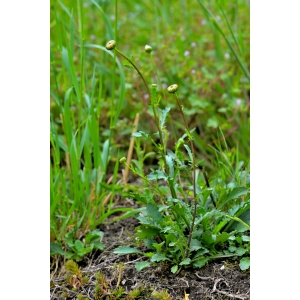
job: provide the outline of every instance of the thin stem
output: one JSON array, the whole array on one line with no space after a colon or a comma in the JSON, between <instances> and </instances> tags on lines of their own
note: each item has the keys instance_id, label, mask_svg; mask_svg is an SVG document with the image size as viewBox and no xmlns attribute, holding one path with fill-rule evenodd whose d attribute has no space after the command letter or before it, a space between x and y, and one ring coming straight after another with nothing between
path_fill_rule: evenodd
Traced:
<instances>
[{"instance_id":1,"label":"thin stem","mask_svg":"<svg viewBox=\"0 0 300 300\"><path fill-rule=\"evenodd\" d=\"M194 145L192 139L190 138L190 143L192 152L193 162L192 161L193 167L193 181L194 201L194 209L193 218L190 231L189 233L188 242L186 253L186 257L190 256L189 255L190 249L190 245L196 217L197 206L196 193L196 171L195 156ZM179 108L183 119L185 124L186 129L188 132L188 133L191 138L191 135L188 124L187 122L181 106L179 100L177 93L175 91L175 93L177 104Z\"/></svg>"},{"instance_id":2,"label":"thin stem","mask_svg":"<svg viewBox=\"0 0 300 300\"><path fill-rule=\"evenodd\" d=\"M203 173L205 181L207 188L210 188L210 186L206 173L204 169L204 167L200 167L200 168ZM215 209L216 207L216 203L214 199L212 192L210 195L211 201L213 202Z\"/></svg>"},{"instance_id":3,"label":"thin stem","mask_svg":"<svg viewBox=\"0 0 300 300\"><path fill-rule=\"evenodd\" d=\"M133 61L120 51L116 48L113 49L116 51L126 59L135 69L138 73L142 79L146 87L147 91L150 97L151 94L147 83L144 77L137 67L133 62Z\"/></svg>"},{"instance_id":4,"label":"thin stem","mask_svg":"<svg viewBox=\"0 0 300 300\"><path fill-rule=\"evenodd\" d=\"M166 100L166 98L165 93L163 88L162 83L158 74L156 66L153 58L152 53L150 53L150 56L153 67L155 73L161 89L164 100L165 102ZM176 140L177 140L176 133L174 129L174 126L172 121L171 123L172 131L174 135L175 139Z\"/></svg>"},{"instance_id":5,"label":"thin stem","mask_svg":"<svg viewBox=\"0 0 300 300\"><path fill-rule=\"evenodd\" d=\"M162 84L157 71L153 57L151 53L150 52L150 56L153 67L155 73L161 89L162 91L163 97L166 102L166 100L165 93L163 87L162 89Z\"/></svg>"},{"instance_id":6,"label":"thin stem","mask_svg":"<svg viewBox=\"0 0 300 300\"><path fill-rule=\"evenodd\" d=\"M137 67L133 62L133 61L120 51L116 48L113 49L115 50L127 60L135 69L138 73L142 79L144 83L146 88L149 95L150 97L151 93L150 90L146 81L144 77ZM154 107L152 105L154 116L155 122L158 129L161 143L163 147L164 148L165 148L164 146L162 133L160 129L159 123L159 119L157 117L156 111ZM165 161L165 158L164 159ZM166 161L165 162L166 164Z\"/></svg>"},{"instance_id":7,"label":"thin stem","mask_svg":"<svg viewBox=\"0 0 300 300\"><path fill-rule=\"evenodd\" d=\"M166 155L166 151L164 143L163 136L160 126L158 117L154 105L152 105L152 109L153 109L155 123L157 127L159 134L161 144L163 148L163 152L162 154L165 166L167 167L165 155ZM124 57L135 69L138 73L142 79L146 87L147 91L150 97L151 93L150 90L146 81L144 77L137 67L130 58L129 58L119 50L116 48L114 48L114 50ZM174 189L171 185L169 185L170 187L171 194L173 198L177 198L176 193Z\"/></svg>"},{"instance_id":8,"label":"thin stem","mask_svg":"<svg viewBox=\"0 0 300 300\"><path fill-rule=\"evenodd\" d=\"M164 196L162 192L146 177L142 175L135 171L135 169L134 169L129 165L125 162L124 161L125 166L129 168L133 173L137 175L143 179L155 189L156 189L156 190L161 197L164 198Z\"/></svg>"}]
</instances>

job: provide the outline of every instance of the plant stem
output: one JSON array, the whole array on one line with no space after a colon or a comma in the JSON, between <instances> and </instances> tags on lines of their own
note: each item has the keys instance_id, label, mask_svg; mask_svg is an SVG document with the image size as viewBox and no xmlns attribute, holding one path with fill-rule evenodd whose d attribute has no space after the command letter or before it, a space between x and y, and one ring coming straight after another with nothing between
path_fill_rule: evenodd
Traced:
<instances>
[{"instance_id":1,"label":"plant stem","mask_svg":"<svg viewBox=\"0 0 300 300\"><path fill-rule=\"evenodd\" d=\"M142 79L146 87L147 91L150 97L151 94L148 86L148 85L144 77L137 67L130 58L129 58L119 50L116 48L114 48L114 50L124 57L135 69L138 73Z\"/></svg>"},{"instance_id":2,"label":"plant stem","mask_svg":"<svg viewBox=\"0 0 300 300\"><path fill-rule=\"evenodd\" d=\"M210 186L207 176L205 172L204 167L200 167L200 169L203 173L205 181L207 188L210 188ZM213 202L215 209L216 207L216 203L214 199L212 192L210 195L211 201Z\"/></svg>"},{"instance_id":3,"label":"plant stem","mask_svg":"<svg viewBox=\"0 0 300 300\"><path fill-rule=\"evenodd\" d=\"M142 175L137 172L129 165L125 162L124 163L126 166L127 167L135 174L142 178L143 179L155 189L162 198L163 199L165 197L161 191L146 177Z\"/></svg>"},{"instance_id":4,"label":"plant stem","mask_svg":"<svg viewBox=\"0 0 300 300\"><path fill-rule=\"evenodd\" d=\"M150 57L153 67L155 73L161 89L164 100L165 102L166 100L166 98L165 93L163 88L162 83L158 74L156 66L153 58L152 53L150 53ZM175 140L177 140L176 133L174 129L173 122L171 122L171 126L173 134L174 134Z\"/></svg>"},{"instance_id":5,"label":"plant stem","mask_svg":"<svg viewBox=\"0 0 300 300\"><path fill-rule=\"evenodd\" d=\"M166 102L166 100L165 93L163 88L162 85L161 81L158 74L155 64L152 54L150 52L150 56L153 67L155 73L161 89L162 91L163 97Z\"/></svg>"},{"instance_id":6,"label":"plant stem","mask_svg":"<svg viewBox=\"0 0 300 300\"><path fill-rule=\"evenodd\" d=\"M197 206L196 193L196 173L195 154L193 141L194 140L190 139L190 143L192 152L193 162L192 161L193 167L193 182L194 202L194 209L193 218L190 231L189 233L188 242L186 253L186 257L188 258L190 250L190 245L196 217ZM179 107L181 114L185 124L186 130L187 130L190 137L191 137L191 135L188 124L187 122L178 98L177 92L175 92L175 95L178 107Z\"/></svg>"},{"instance_id":7,"label":"plant stem","mask_svg":"<svg viewBox=\"0 0 300 300\"><path fill-rule=\"evenodd\" d=\"M168 168L166 161L165 154L166 156L166 151L164 143L163 136L160 126L159 119L157 115L156 110L153 103L153 105L151 105L153 110L155 123L157 127L159 134L161 144L163 148L163 152L162 154L164 162L166 168ZM142 79L144 83L146 88L149 95L150 97L151 93L150 90L146 81L144 77L137 67L130 58L129 58L119 50L116 48L113 49L117 52L127 60L135 69L138 73ZM173 187L174 186L169 185L172 197L175 198L177 198L176 193Z\"/></svg>"}]
</instances>

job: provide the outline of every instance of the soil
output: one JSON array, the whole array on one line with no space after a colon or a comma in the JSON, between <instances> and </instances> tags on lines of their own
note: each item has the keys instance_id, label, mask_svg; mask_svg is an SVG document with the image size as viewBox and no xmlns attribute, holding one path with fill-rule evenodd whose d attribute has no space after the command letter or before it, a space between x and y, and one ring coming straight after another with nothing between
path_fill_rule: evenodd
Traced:
<instances>
[{"instance_id":1,"label":"soil","mask_svg":"<svg viewBox=\"0 0 300 300\"><path fill-rule=\"evenodd\" d=\"M171 298L158 298L161 299L183 300L210 299L221 300L230 299L250 299L250 271L241 271L236 261L218 261L212 262L200 269L182 269L180 273L175 275L170 272L170 266L164 264L160 264L146 268L138 272L135 268L135 262L147 259L136 254L126 255L121 255L113 254L113 250L117 247L123 245L134 245L134 228L138 225L138 221L132 217L118 222L99 226L104 233L104 237L103 241L105 247L103 252L94 252L83 261L79 263L83 274L89 276L89 283L79 289L84 297L90 299L94 299L95 273L100 271L107 276L110 281L110 290L116 289L118 278L117 265L124 262L124 268L119 286L123 287L125 296L134 289L139 289L143 291L138 299L156 299L151 296L152 291L158 291L167 290ZM64 267L62 267L60 274L55 275L52 269L51 289L50 290L51 300L76 299L77 292L72 292L72 286L66 283L64 275ZM69 297L65 298L61 297L63 291L68 292ZM105 295L102 299L108 299Z\"/></svg>"}]
</instances>

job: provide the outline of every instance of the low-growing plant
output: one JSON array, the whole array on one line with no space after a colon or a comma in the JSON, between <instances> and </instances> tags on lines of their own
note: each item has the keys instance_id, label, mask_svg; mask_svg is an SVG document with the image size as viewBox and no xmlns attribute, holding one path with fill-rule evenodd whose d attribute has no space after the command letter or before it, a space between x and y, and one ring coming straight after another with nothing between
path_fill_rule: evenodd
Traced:
<instances>
[{"instance_id":1,"label":"low-growing plant","mask_svg":"<svg viewBox=\"0 0 300 300\"><path fill-rule=\"evenodd\" d=\"M139 289L135 289L131 291L130 291L127 296L126 299L127 300L133 300L139 297L141 292L140 291Z\"/></svg>"},{"instance_id":2,"label":"low-growing plant","mask_svg":"<svg viewBox=\"0 0 300 300\"><path fill-rule=\"evenodd\" d=\"M152 296L154 299L159 300L170 300L172 299L167 290L164 290L160 291L153 291Z\"/></svg>"},{"instance_id":3,"label":"low-growing plant","mask_svg":"<svg viewBox=\"0 0 300 300\"><path fill-rule=\"evenodd\" d=\"M135 175L141 177L144 183L142 191L128 195L144 204L144 208L139 210L139 215L137 219L141 222L136 231L136 238L143 241L149 252L144 253L136 248L122 246L116 249L114 253L125 254L138 253L150 258L150 260L136 263L136 269L140 270L154 263L165 261L173 265L171 270L174 274L182 268L191 266L197 268L203 267L210 260L220 258L242 256L250 251L244 243L240 243L238 247L232 245L236 242L243 241L243 232L250 230L250 226L239 217L250 209L249 188L244 185L240 186L241 181L237 181L234 186L226 183L226 176L216 178L210 183L203 166L203 160L197 161L194 144L194 129L190 130L177 92L179 86L175 84L168 87L168 93L173 94L181 115L185 132L174 144L174 149L167 149L169 136L166 126L166 120L170 111L170 107L163 107L160 97L157 92L157 84L152 84L151 92L144 76L133 61L116 48L116 41L110 41L106 45L107 50L114 50L125 58L138 73L151 97L150 106L152 110L157 132L151 135L142 131L132 134L132 138L145 138L153 144L158 162L158 168L153 168L147 176L140 166L136 167L132 164L128 165L125 157L120 159L120 163L124 163ZM221 172L227 165L218 160ZM239 172L240 164L236 168ZM243 196L242 202L238 199Z\"/></svg>"},{"instance_id":4,"label":"low-growing plant","mask_svg":"<svg viewBox=\"0 0 300 300\"><path fill-rule=\"evenodd\" d=\"M70 260L66 262L65 266L67 274L66 275L66 280L72 287L72 291L76 291L82 286L86 285L88 282L88 277L83 275L78 266L77 263L72 260Z\"/></svg>"},{"instance_id":5,"label":"low-growing plant","mask_svg":"<svg viewBox=\"0 0 300 300\"><path fill-rule=\"evenodd\" d=\"M67 235L64 239L66 246L67 250L65 253L62 248L59 244L55 243L50 243L50 252L52 255L57 254L64 255L68 259L73 259L79 262L83 257L83 256L89 253L94 250L104 250L104 245L101 241L104 233L99 230L94 230L85 236L83 241L77 239L75 242L71 233Z\"/></svg>"}]
</instances>

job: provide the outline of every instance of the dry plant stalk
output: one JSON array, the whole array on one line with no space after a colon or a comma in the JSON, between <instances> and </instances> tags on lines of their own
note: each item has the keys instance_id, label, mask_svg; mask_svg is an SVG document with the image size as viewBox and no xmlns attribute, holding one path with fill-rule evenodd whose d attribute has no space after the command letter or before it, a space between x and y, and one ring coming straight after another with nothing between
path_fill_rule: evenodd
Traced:
<instances>
[{"instance_id":1,"label":"dry plant stalk","mask_svg":"<svg viewBox=\"0 0 300 300\"><path fill-rule=\"evenodd\" d=\"M123 181L126 186L129 172L129 167L128 167L130 164L132 156L134 144L134 139L133 137L130 141L130 144L127 156L127 161L126 159L127 164L125 168L125 171L123 175ZM137 113L134 121L134 125L133 127L132 134L133 134L137 131L139 120L139 113Z\"/></svg>"}]
</instances>

